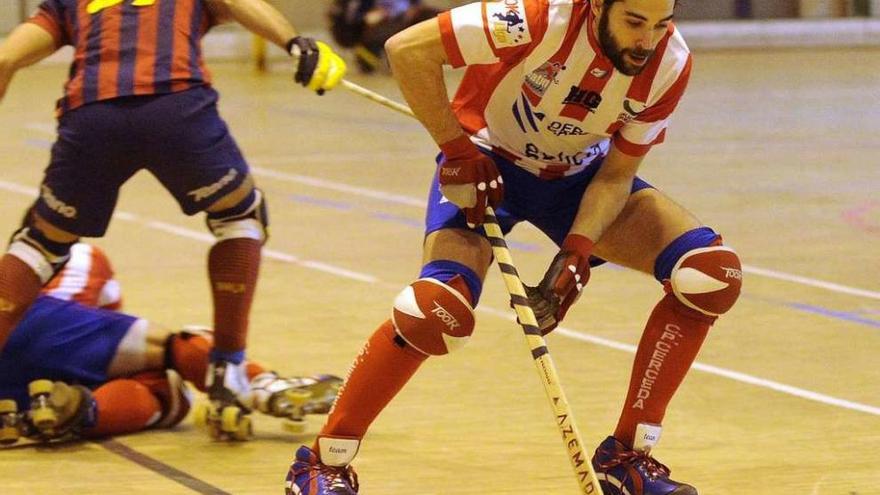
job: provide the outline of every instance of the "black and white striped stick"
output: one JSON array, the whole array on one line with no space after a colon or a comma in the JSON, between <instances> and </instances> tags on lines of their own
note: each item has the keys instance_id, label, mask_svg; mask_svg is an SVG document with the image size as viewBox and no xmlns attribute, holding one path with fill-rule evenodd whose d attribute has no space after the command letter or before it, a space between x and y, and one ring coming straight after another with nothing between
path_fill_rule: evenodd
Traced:
<instances>
[{"instance_id":1,"label":"black and white striped stick","mask_svg":"<svg viewBox=\"0 0 880 495\"><path fill-rule=\"evenodd\" d=\"M528 302L524 287L492 207L487 207L484 227L518 318L520 324L523 330L545 392L551 407L582 493L586 495L603 495L588 453L584 448L584 443L573 416L570 406L560 383L556 369L538 325L534 312Z\"/></svg>"},{"instance_id":2,"label":"black and white striped stick","mask_svg":"<svg viewBox=\"0 0 880 495\"><path fill-rule=\"evenodd\" d=\"M525 290L492 207L487 207L484 227L521 326L523 330L545 392L548 399L577 479L582 495L603 495L588 453L584 448L584 443L576 425L570 406L560 383L556 369L538 325L534 312L528 302ZM353 92L408 116L414 117L412 110L408 107L348 81L343 80L343 86Z\"/></svg>"}]
</instances>

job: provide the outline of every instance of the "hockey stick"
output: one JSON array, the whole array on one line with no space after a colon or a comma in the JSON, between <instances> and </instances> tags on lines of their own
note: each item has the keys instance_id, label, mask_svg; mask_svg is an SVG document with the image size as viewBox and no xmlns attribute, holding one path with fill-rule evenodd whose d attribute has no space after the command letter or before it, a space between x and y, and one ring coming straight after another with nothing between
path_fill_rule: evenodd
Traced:
<instances>
[{"instance_id":1,"label":"hockey stick","mask_svg":"<svg viewBox=\"0 0 880 495\"><path fill-rule=\"evenodd\" d=\"M487 206L484 227L518 318L524 333L544 389L548 399L577 479L582 495L603 495L590 458L584 450L584 442L575 422L570 406L560 383L556 369L538 325L534 312L530 306L523 285L492 207ZM410 108L343 79L343 86L352 91L373 101L407 115L415 117Z\"/></svg>"},{"instance_id":2,"label":"hockey stick","mask_svg":"<svg viewBox=\"0 0 880 495\"><path fill-rule=\"evenodd\" d=\"M347 80L343 79L341 83L343 87L350 91L366 98L410 117L416 118L411 109L407 106L385 97L368 89L362 87Z\"/></svg>"}]
</instances>

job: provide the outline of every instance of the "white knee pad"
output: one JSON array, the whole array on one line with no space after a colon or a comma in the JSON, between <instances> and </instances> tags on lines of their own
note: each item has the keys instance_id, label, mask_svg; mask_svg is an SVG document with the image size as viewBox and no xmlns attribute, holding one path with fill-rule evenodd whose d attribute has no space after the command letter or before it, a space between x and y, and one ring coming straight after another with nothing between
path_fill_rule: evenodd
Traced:
<instances>
[{"instance_id":1,"label":"white knee pad","mask_svg":"<svg viewBox=\"0 0 880 495\"><path fill-rule=\"evenodd\" d=\"M740 261L734 249L722 246L712 246L688 251L678 260L671 273L670 284L675 297L688 307L710 316L717 316L728 311L738 299L742 283L742 270Z\"/></svg>"},{"instance_id":2,"label":"white knee pad","mask_svg":"<svg viewBox=\"0 0 880 495\"><path fill-rule=\"evenodd\" d=\"M402 291L395 300L391 318L396 331L409 345L427 355L443 355L459 349L464 346L473 332L475 321L472 307L465 296L454 288L440 281L430 278L424 278L416 281Z\"/></svg>"},{"instance_id":3,"label":"white knee pad","mask_svg":"<svg viewBox=\"0 0 880 495\"><path fill-rule=\"evenodd\" d=\"M230 209L219 212L209 212L207 218L207 225L218 241L239 238L253 239L264 243L268 237L268 218L267 209L262 192L255 188L253 199L247 204L240 204Z\"/></svg>"}]
</instances>

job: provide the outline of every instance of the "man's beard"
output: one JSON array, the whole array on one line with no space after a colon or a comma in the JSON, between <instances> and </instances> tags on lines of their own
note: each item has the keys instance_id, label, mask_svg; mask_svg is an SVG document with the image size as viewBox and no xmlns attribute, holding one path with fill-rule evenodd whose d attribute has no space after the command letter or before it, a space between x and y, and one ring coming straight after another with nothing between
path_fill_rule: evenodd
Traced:
<instances>
[{"instance_id":1,"label":"man's beard","mask_svg":"<svg viewBox=\"0 0 880 495\"><path fill-rule=\"evenodd\" d=\"M600 46L604 54L612 63L618 71L628 76L635 76L641 73L647 65L647 61L654 54L654 50L645 50L625 48L620 48L619 44L614 37L609 28L609 16L610 8L606 6L603 9L599 21L598 30ZM624 57L628 54L643 57L646 59L644 64L640 66L628 63Z\"/></svg>"}]
</instances>

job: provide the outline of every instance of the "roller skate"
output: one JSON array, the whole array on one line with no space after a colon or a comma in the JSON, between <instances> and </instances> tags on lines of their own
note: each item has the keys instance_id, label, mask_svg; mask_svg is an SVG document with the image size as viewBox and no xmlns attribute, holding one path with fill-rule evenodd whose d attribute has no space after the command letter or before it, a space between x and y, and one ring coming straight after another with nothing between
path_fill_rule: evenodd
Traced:
<instances>
[{"instance_id":1,"label":"roller skate","mask_svg":"<svg viewBox=\"0 0 880 495\"><path fill-rule=\"evenodd\" d=\"M243 441L248 439L254 434L250 416L251 410L252 396L245 370L245 363L237 364L217 359L209 364L206 382L208 397L208 402L199 404L194 411L194 421L197 426L206 430L211 437L216 440L224 440Z\"/></svg>"},{"instance_id":2,"label":"roller skate","mask_svg":"<svg viewBox=\"0 0 880 495\"><path fill-rule=\"evenodd\" d=\"M350 464L356 454L361 440L351 438L318 437L319 455L308 447L302 446L297 450L295 458L288 472L285 485L285 495L356 495L359 488L357 476Z\"/></svg>"},{"instance_id":3,"label":"roller skate","mask_svg":"<svg viewBox=\"0 0 880 495\"><path fill-rule=\"evenodd\" d=\"M32 429L27 421L24 413L18 411L17 403L10 399L0 400L0 445L5 446L13 445L21 438L27 436L28 432Z\"/></svg>"},{"instance_id":4,"label":"roller skate","mask_svg":"<svg viewBox=\"0 0 880 495\"><path fill-rule=\"evenodd\" d=\"M604 495L697 495L696 489L689 485L669 479L670 469L649 455L650 451L659 439L660 426L638 424L634 449L630 449L613 437L606 438L597 449L592 461Z\"/></svg>"},{"instance_id":5,"label":"roller skate","mask_svg":"<svg viewBox=\"0 0 880 495\"><path fill-rule=\"evenodd\" d=\"M284 429L292 433L299 434L304 432L306 428L305 416L311 414L326 414L332 406L342 382L341 378L331 375L316 375L308 377L299 377L283 378L272 372L265 372L255 377L251 382L251 388L254 406L260 412L273 416L287 418L283 425Z\"/></svg>"},{"instance_id":6,"label":"roller skate","mask_svg":"<svg viewBox=\"0 0 880 495\"><path fill-rule=\"evenodd\" d=\"M16 402L12 400L0 400L0 445L11 445L24 438L39 442L57 442L79 439L85 429L95 426L97 419L97 405L89 389L85 387L47 380L37 380L29 383L30 407L29 411L19 411Z\"/></svg>"}]
</instances>

